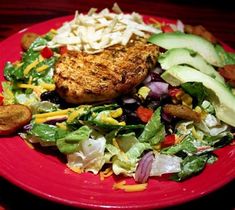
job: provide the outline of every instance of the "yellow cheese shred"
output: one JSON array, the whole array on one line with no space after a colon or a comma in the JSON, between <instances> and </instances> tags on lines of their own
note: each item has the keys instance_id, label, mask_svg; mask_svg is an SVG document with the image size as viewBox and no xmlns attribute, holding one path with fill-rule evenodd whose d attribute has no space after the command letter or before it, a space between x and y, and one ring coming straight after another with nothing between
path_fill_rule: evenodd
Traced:
<instances>
[{"instance_id":1,"label":"yellow cheese shred","mask_svg":"<svg viewBox=\"0 0 235 210\"><path fill-rule=\"evenodd\" d=\"M66 114L72 109L68 108L70 109L61 110L53 112L39 114L35 114L34 117L37 118L45 118L55 116L67 115Z\"/></svg>"},{"instance_id":2,"label":"yellow cheese shred","mask_svg":"<svg viewBox=\"0 0 235 210\"><path fill-rule=\"evenodd\" d=\"M41 66L37 68L36 67L36 71L40 73L41 72L42 72L47 69L48 69L49 66L47 65L43 65Z\"/></svg>"},{"instance_id":3,"label":"yellow cheese shred","mask_svg":"<svg viewBox=\"0 0 235 210\"><path fill-rule=\"evenodd\" d=\"M55 90L55 84L42 83L39 85L43 87L43 88L48 90L51 91Z\"/></svg>"},{"instance_id":4,"label":"yellow cheese shred","mask_svg":"<svg viewBox=\"0 0 235 210\"><path fill-rule=\"evenodd\" d=\"M25 76L29 73L31 69L37 66L39 62L40 61L36 59L36 60L29 64L24 70L24 74Z\"/></svg>"},{"instance_id":5,"label":"yellow cheese shred","mask_svg":"<svg viewBox=\"0 0 235 210\"><path fill-rule=\"evenodd\" d=\"M101 182L102 181L106 178L111 176L113 173L111 166L110 168L108 168L104 171L102 171L99 173L100 177Z\"/></svg>"},{"instance_id":6,"label":"yellow cheese shred","mask_svg":"<svg viewBox=\"0 0 235 210\"><path fill-rule=\"evenodd\" d=\"M142 184L138 184L128 185L127 186L126 181L123 181L116 183L113 185L113 189L118 190L124 190L126 192L135 192L144 191L147 187L147 183Z\"/></svg>"},{"instance_id":7,"label":"yellow cheese shred","mask_svg":"<svg viewBox=\"0 0 235 210\"><path fill-rule=\"evenodd\" d=\"M43 123L47 121L55 119L55 116L51 116L53 117L36 117L35 119L35 123ZM65 115L56 115L56 118L62 118L66 117L66 118L69 116Z\"/></svg>"},{"instance_id":8,"label":"yellow cheese shred","mask_svg":"<svg viewBox=\"0 0 235 210\"><path fill-rule=\"evenodd\" d=\"M36 86L37 85L27 84L20 84L16 85L20 88L22 88L29 89L27 88L35 90L42 89L42 88L47 90L51 91L55 89L55 84L53 84L41 83L40 85Z\"/></svg>"}]
</instances>

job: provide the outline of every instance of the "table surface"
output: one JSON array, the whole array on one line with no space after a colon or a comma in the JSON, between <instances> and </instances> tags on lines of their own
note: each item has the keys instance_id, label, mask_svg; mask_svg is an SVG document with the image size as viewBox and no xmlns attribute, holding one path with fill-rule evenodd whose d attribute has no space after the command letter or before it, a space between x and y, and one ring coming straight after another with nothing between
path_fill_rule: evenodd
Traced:
<instances>
[{"instance_id":1,"label":"table surface","mask_svg":"<svg viewBox=\"0 0 235 210\"><path fill-rule=\"evenodd\" d=\"M89 0L58 0L54 1L42 0L37 1L33 0L30 1L26 0L16 1L18 0L1 0L0 7L0 41L22 29L36 23L53 18L73 14L75 10L82 12L87 12L92 6L101 9L108 7L111 8L114 2L118 3L124 12L130 12L135 11L140 13L173 19L179 19L188 24L195 25L201 24L217 37L218 39L223 41L235 49L235 14L232 1L228 0L219 1L215 0L213 2L208 0L132 0L111 0L107 1ZM31 209L37 210L42 209L72 210L73 208L54 203L37 197L13 185L3 178L0 178L0 210ZM205 209L209 207L212 209L212 205L217 210L219 205L221 209L234 209L235 204L233 197L235 193L234 181L220 189L203 197L185 204L170 208L171 209Z\"/></svg>"}]
</instances>

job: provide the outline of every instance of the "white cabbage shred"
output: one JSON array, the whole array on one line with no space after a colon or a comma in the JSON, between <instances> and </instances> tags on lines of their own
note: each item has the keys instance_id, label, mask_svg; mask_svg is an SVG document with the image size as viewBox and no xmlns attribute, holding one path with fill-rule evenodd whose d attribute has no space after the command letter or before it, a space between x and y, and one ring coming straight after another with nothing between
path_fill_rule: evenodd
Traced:
<instances>
[{"instance_id":1,"label":"white cabbage shred","mask_svg":"<svg viewBox=\"0 0 235 210\"><path fill-rule=\"evenodd\" d=\"M167 155L163 154L156 154L152 164L152 168L150 172L150 176L160 176L164 174L172 173L176 173L180 171L181 169L180 164L182 160L182 159L176 156Z\"/></svg>"},{"instance_id":2,"label":"white cabbage shred","mask_svg":"<svg viewBox=\"0 0 235 210\"><path fill-rule=\"evenodd\" d=\"M126 45L134 34L140 37L147 38L149 34L156 33L160 33L160 30L150 25L145 24L142 18L142 16L135 12L131 14L125 14L115 7L114 10L117 13L111 12L106 8L96 14L96 8L93 8L86 14L76 12L73 20L69 22L64 23L64 25L57 30L57 33L49 43L48 41L48 47L55 48L60 46L67 45L68 49L76 51L82 51L93 54L101 51L106 48L117 44Z\"/></svg>"}]
</instances>

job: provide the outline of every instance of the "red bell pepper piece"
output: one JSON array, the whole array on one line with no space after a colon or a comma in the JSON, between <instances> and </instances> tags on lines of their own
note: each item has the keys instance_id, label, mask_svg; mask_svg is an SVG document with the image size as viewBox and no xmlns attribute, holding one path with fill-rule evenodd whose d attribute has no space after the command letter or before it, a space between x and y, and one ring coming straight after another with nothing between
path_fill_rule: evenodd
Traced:
<instances>
[{"instance_id":1,"label":"red bell pepper piece","mask_svg":"<svg viewBox=\"0 0 235 210\"><path fill-rule=\"evenodd\" d=\"M142 107L144 106L139 106L136 111L137 116L139 117L142 122L147 123L149 121L153 114L153 110L148 108Z\"/></svg>"},{"instance_id":2,"label":"red bell pepper piece","mask_svg":"<svg viewBox=\"0 0 235 210\"><path fill-rule=\"evenodd\" d=\"M0 92L0 105L4 104L3 103L3 100L4 98L2 94Z\"/></svg>"},{"instance_id":3,"label":"red bell pepper piece","mask_svg":"<svg viewBox=\"0 0 235 210\"><path fill-rule=\"evenodd\" d=\"M168 90L168 94L172 97L176 97L177 95L178 94L182 92L182 90L178 88L172 88Z\"/></svg>"},{"instance_id":4,"label":"red bell pepper piece","mask_svg":"<svg viewBox=\"0 0 235 210\"><path fill-rule=\"evenodd\" d=\"M45 47L41 50L40 55L41 53L42 57L49 59L48 58L52 57L54 53L53 52L50 48L46 47Z\"/></svg>"},{"instance_id":5,"label":"red bell pepper piece","mask_svg":"<svg viewBox=\"0 0 235 210\"><path fill-rule=\"evenodd\" d=\"M164 139L161 143L161 146L162 148L171 146L175 144L176 142L176 135L174 134L169 134L171 135L166 135Z\"/></svg>"},{"instance_id":6,"label":"red bell pepper piece","mask_svg":"<svg viewBox=\"0 0 235 210\"><path fill-rule=\"evenodd\" d=\"M62 46L60 47L59 48L59 53L62 55L66 53L67 53L68 49L67 50L67 46Z\"/></svg>"},{"instance_id":7,"label":"red bell pepper piece","mask_svg":"<svg viewBox=\"0 0 235 210\"><path fill-rule=\"evenodd\" d=\"M174 31L171 27L170 25L163 25L161 28L164 33L167 33L174 32Z\"/></svg>"}]
</instances>

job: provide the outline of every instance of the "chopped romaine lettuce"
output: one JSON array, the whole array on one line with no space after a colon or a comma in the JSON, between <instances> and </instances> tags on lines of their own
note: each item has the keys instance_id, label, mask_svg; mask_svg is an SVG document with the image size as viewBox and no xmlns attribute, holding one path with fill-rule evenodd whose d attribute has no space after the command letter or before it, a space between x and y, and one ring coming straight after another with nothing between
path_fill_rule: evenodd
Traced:
<instances>
[{"instance_id":1,"label":"chopped romaine lettuce","mask_svg":"<svg viewBox=\"0 0 235 210\"><path fill-rule=\"evenodd\" d=\"M223 63L223 65L235 64L235 54L233 53L226 52L222 46L218 44L215 47L215 48L217 52L217 53L221 59L221 60Z\"/></svg>"},{"instance_id":2,"label":"chopped romaine lettuce","mask_svg":"<svg viewBox=\"0 0 235 210\"><path fill-rule=\"evenodd\" d=\"M172 178L177 181L181 181L193 175L194 174L198 173L203 170L208 160L210 155L209 154L206 154L197 156L199 155L187 156L186 159L185 157L181 163L181 171L173 176Z\"/></svg>"},{"instance_id":3,"label":"chopped romaine lettuce","mask_svg":"<svg viewBox=\"0 0 235 210\"><path fill-rule=\"evenodd\" d=\"M208 96L207 93L206 89L203 85L202 83L196 82L188 82L181 85L181 86L185 92L192 96L194 100L195 98L196 100L196 105L201 105L204 99Z\"/></svg>"},{"instance_id":4,"label":"chopped romaine lettuce","mask_svg":"<svg viewBox=\"0 0 235 210\"><path fill-rule=\"evenodd\" d=\"M67 155L68 162L67 166L73 169L74 168L78 168L82 171L90 171L96 174L100 171L105 162L105 159L104 154L106 139L102 136L96 136L96 138L95 139L91 138L81 140L81 142L79 145L78 151L74 153L70 154Z\"/></svg>"},{"instance_id":5,"label":"chopped romaine lettuce","mask_svg":"<svg viewBox=\"0 0 235 210\"><path fill-rule=\"evenodd\" d=\"M176 156L174 156L162 154L157 153L155 156L154 161L153 159L152 167L150 172L150 176L161 176L162 174L175 173L180 172L181 168L180 164L182 161L182 159Z\"/></svg>"},{"instance_id":6,"label":"chopped romaine lettuce","mask_svg":"<svg viewBox=\"0 0 235 210\"><path fill-rule=\"evenodd\" d=\"M164 137L165 133L165 128L163 123L161 123L161 108L159 107L154 113L150 120L146 125L143 132L141 134L138 139L141 142L147 142L151 144L151 145L155 145L162 141Z\"/></svg>"}]
</instances>

